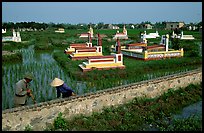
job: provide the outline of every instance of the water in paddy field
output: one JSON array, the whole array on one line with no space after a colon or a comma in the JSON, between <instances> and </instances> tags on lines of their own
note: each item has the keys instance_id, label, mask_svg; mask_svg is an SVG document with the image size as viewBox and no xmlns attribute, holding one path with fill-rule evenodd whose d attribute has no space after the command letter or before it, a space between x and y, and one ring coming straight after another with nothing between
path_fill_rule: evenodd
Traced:
<instances>
[{"instance_id":1,"label":"water in paddy field","mask_svg":"<svg viewBox=\"0 0 204 133\"><path fill-rule=\"evenodd\" d=\"M34 48L34 46L30 46L29 48L25 49L21 49L20 52L21 52L23 57L23 61L22 63L18 63L6 64L2 66L2 98L2 110L10 108L14 107L13 106L13 100L15 93L15 85L19 80L23 79L24 74L27 72L32 72L34 77L34 78L30 83L30 87L33 91L33 95L35 96L37 103L38 103L51 100L56 98L56 89L50 86L50 84L55 77L57 77L65 81L65 83L69 86L79 95L84 94L86 89L86 84L82 82L75 81L71 81L67 74L63 72L63 71L57 63L53 58L52 56L52 52L35 53ZM30 97L27 102L27 104L33 104L32 100Z\"/></svg>"},{"instance_id":2,"label":"water in paddy field","mask_svg":"<svg viewBox=\"0 0 204 133\"><path fill-rule=\"evenodd\" d=\"M199 46L200 46L200 54L202 57L202 41Z\"/></svg>"},{"instance_id":3,"label":"water in paddy field","mask_svg":"<svg viewBox=\"0 0 204 133\"><path fill-rule=\"evenodd\" d=\"M192 116L195 116L202 120L202 101L198 101L200 102L197 102L188 106L184 107L181 112L182 113L174 114L172 115L173 119L177 119L178 121L178 119L183 120L181 119L186 119ZM150 124L151 125L147 125L147 131L160 131L158 127L153 126ZM173 123L168 121L171 126ZM164 120L167 120L167 118L164 118Z\"/></svg>"}]
</instances>

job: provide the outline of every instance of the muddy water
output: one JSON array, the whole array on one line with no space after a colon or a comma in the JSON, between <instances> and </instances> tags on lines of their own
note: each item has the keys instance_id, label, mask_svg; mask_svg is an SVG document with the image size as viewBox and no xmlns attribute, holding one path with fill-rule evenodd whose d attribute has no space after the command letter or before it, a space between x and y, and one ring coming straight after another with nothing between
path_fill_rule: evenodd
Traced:
<instances>
[{"instance_id":1,"label":"muddy water","mask_svg":"<svg viewBox=\"0 0 204 133\"><path fill-rule=\"evenodd\" d=\"M196 116L200 118L201 120L202 118L202 101L198 101L200 102L197 102L188 106L184 107L181 111L181 112L177 114L173 114L172 117L174 119L186 119L192 116ZM149 131L160 131L160 129L158 127L154 126L153 127L150 123L150 125L147 125L146 129ZM164 120L167 120L170 126L171 125L174 124L169 121L168 120L167 118L164 118Z\"/></svg>"},{"instance_id":2,"label":"muddy water","mask_svg":"<svg viewBox=\"0 0 204 133\"><path fill-rule=\"evenodd\" d=\"M6 64L2 66L2 98L2 110L13 107L13 99L15 92L15 83L22 79L24 74L27 72L32 72L34 76L34 80L30 83L30 87L33 91L33 93L38 103L41 102L50 100L56 98L56 89L50 86L50 82L56 77L57 77L63 80L79 95L83 94L86 89L86 84L81 82L73 81L69 78L67 74L63 72L63 71L57 63L53 58L52 56L52 52L35 53L34 50L34 46L30 46L29 48L25 49L21 49L20 51L22 54L23 58L23 62L19 63ZM31 98L29 98L28 103L29 104L33 104Z\"/></svg>"},{"instance_id":3,"label":"muddy water","mask_svg":"<svg viewBox=\"0 0 204 133\"><path fill-rule=\"evenodd\" d=\"M194 115L198 116L202 118L202 101L198 101L200 102L195 103L184 108L183 108L181 113L180 114L176 114L172 116L176 119L182 119L187 118L193 115Z\"/></svg>"}]
</instances>

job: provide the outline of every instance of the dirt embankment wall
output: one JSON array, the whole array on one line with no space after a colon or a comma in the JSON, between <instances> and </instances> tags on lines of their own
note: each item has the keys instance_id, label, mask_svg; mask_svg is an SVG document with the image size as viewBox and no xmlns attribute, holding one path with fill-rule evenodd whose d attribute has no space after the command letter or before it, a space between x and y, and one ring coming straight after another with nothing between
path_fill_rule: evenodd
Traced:
<instances>
[{"instance_id":1,"label":"dirt embankment wall","mask_svg":"<svg viewBox=\"0 0 204 133\"><path fill-rule=\"evenodd\" d=\"M27 106L9 109L2 111L2 130L12 130L10 131L24 130L27 125L30 125L33 130L44 130L48 125L52 124L54 120L58 115L59 111L63 113L64 117L69 119L74 116L78 114L84 114L89 115L95 111L101 111L105 107L114 106L125 103L131 100L136 97L144 97L153 98L159 96L171 88L177 89L180 87L185 87L192 83L194 84L202 82L202 70L198 69L193 71L167 76L155 79L116 87L101 91L98 91L94 93L89 93L82 96L79 96L62 99L58 99L46 102L40 103L36 105Z\"/></svg>"}]
</instances>

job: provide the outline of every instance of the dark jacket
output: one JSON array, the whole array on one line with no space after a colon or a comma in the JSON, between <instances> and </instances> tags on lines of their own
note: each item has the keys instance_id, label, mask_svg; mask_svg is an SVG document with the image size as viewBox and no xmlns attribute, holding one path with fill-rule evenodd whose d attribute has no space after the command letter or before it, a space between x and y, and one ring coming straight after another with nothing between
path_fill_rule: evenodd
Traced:
<instances>
[{"instance_id":1,"label":"dark jacket","mask_svg":"<svg viewBox=\"0 0 204 133\"><path fill-rule=\"evenodd\" d=\"M60 86L56 87L57 91L57 98L59 98L62 92L62 96L63 98L66 97L72 96L72 94L73 90L68 86L64 83L65 84L63 84Z\"/></svg>"}]
</instances>

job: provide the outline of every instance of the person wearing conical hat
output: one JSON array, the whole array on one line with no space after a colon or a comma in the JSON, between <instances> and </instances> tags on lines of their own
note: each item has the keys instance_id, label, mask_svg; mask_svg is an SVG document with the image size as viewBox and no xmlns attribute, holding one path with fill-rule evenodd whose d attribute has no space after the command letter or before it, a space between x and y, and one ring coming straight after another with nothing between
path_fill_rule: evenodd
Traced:
<instances>
[{"instance_id":1,"label":"person wearing conical hat","mask_svg":"<svg viewBox=\"0 0 204 133\"><path fill-rule=\"evenodd\" d=\"M31 89L29 89L29 84L32 80L33 79L33 75L30 73L26 73L24 76L24 78L20 80L16 83L15 93L14 100L14 106L17 107L26 105L27 99L28 96L32 98L33 102L36 103L35 99L31 92Z\"/></svg>"},{"instance_id":2,"label":"person wearing conical hat","mask_svg":"<svg viewBox=\"0 0 204 133\"><path fill-rule=\"evenodd\" d=\"M62 98L73 96L75 96L76 95L72 89L68 86L67 86L65 82L64 84L64 81L58 78L56 78L49 84L53 87L56 87L57 93L57 97L58 99L61 95L62 93Z\"/></svg>"}]
</instances>

